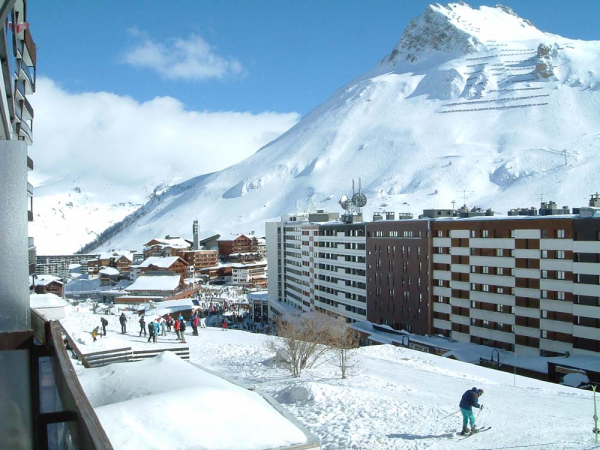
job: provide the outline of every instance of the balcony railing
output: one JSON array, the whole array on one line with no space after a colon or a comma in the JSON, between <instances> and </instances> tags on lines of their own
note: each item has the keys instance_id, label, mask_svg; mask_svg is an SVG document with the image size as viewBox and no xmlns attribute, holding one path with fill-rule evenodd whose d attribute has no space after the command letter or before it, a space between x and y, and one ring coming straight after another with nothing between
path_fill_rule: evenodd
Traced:
<instances>
[{"instance_id":1,"label":"balcony railing","mask_svg":"<svg viewBox=\"0 0 600 450\"><path fill-rule=\"evenodd\" d=\"M64 331L58 321L48 321L32 310L32 326L36 340L32 354L43 356L34 360L32 368L34 379L34 389L32 393L36 407L35 416L36 429L34 431L37 444L35 448L61 448L104 449L109 450L113 448L80 383L69 357L63 336Z\"/></svg>"}]
</instances>

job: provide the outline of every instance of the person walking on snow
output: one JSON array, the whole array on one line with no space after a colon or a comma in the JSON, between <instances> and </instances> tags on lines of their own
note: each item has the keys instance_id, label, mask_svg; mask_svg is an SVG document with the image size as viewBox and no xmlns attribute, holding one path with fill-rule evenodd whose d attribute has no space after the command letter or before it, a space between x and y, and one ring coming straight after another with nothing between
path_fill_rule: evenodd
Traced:
<instances>
[{"instance_id":1,"label":"person walking on snow","mask_svg":"<svg viewBox=\"0 0 600 450\"><path fill-rule=\"evenodd\" d=\"M181 336L181 341L182 343L186 343L185 337L185 333L186 327L185 322L182 317L182 319L179 323L179 328Z\"/></svg>"},{"instance_id":2,"label":"person walking on snow","mask_svg":"<svg viewBox=\"0 0 600 450\"><path fill-rule=\"evenodd\" d=\"M146 328L144 316L141 316L139 320L140 328L139 338L142 334L143 333L145 337L147 335L146 330Z\"/></svg>"},{"instance_id":3,"label":"person walking on snow","mask_svg":"<svg viewBox=\"0 0 600 450\"><path fill-rule=\"evenodd\" d=\"M166 336L167 326L166 320L163 319L161 322L161 336Z\"/></svg>"},{"instance_id":4,"label":"person walking on snow","mask_svg":"<svg viewBox=\"0 0 600 450\"><path fill-rule=\"evenodd\" d=\"M108 320L104 317L101 318L102 331L104 336L106 336L106 328L108 324Z\"/></svg>"},{"instance_id":5,"label":"person walking on snow","mask_svg":"<svg viewBox=\"0 0 600 450\"><path fill-rule=\"evenodd\" d=\"M200 327L202 328L206 328L206 316L203 309L202 311L201 309L200 314Z\"/></svg>"},{"instance_id":6,"label":"person walking on snow","mask_svg":"<svg viewBox=\"0 0 600 450\"><path fill-rule=\"evenodd\" d=\"M157 319L154 323L155 341L156 343L156 338L159 334L159 331L160 325Z\"/></svg>"},{"instance_id":7,"label":"person walking on snow","mask_svg":"<svg viewBox=\"0 0 600 450\"><path fill-rule=\"evenodd\" d=\"M174 329L176 333L178 341L180 338L181 340L180 335L180 322L177 320L175 320L174 325Z\"/></svg>"},{"instance_id":8,"label":"person walking on snow","mask_svg":"<svg viewBox=\"0 0 600 450\"><path fill-rule=\"evenodd\" d=\"M119 318L119 321L121 325L121 330L122 334L125 334L126 332L126 327L127 319L124 313L122 313Z\"/></svg>"},{"instance_id":9,"label":"person walking on snow","mask_svg":"<svg viewBox=\"0 0 600 450\"><path fill-rule=\"evenodd\" d=\"M148 341L149 343L152 339L155 344L156 342L156 335L154 323L152 320L148 325L148 329L149 335Z\"/></svg>"},{"instance_id":10,"label":"person walking on snow","mask_svg":"<svg viewBox=\"0 0 600 450\"><path fill-rule=\"evenodd\" d=\"M479 431L476 427L475 418L472 407L483 409L483 405L478 404L478 399L483 395L484 391L475 387L472 388L472 389L464 393L459 404L463 419L463 427L461 435L472 434L476 433ZM471 430L467 426L470 422Z\"/></svg>"}]
</instances>

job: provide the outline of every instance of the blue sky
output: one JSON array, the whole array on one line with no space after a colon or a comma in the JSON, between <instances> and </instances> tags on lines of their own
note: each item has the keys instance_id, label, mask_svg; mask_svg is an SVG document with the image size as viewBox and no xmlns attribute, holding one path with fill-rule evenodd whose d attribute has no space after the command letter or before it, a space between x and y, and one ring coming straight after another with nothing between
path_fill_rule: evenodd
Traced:
<instances>
[{"instance_id":1,"label":"blue sky","mask_svg":"<svg viewBox=\"0 0 600 450\"><path fill-rule=\"evenodd\" d=\"M234 1L219 0L123 1L100 1L62 0L57 2L35 0L29 3L29 18L33 35L38 46L38 74L49 78L71 93L105 91L144 102L159 96L168 96L179 100L190 110L262 112L267 111L306 113L329 97L335 90L372 67L396 45L410 19L422 13L429 2L417 0L282 1L278 0ZM539 29L572 38L599 39L597 19L600 15L600 0L582 0L568 2L561 0L503 0L521 16L534 22ZM177 44L182 48L191 44L200 49L216 68L211 73L195 72L189 66L177 67L175 60L167 58L151 67L148 55L169 54ZM471 6L494 5L495 1L469 2ZM135 48L139 52L131 59Z\"/></svg>"}]
</instances>

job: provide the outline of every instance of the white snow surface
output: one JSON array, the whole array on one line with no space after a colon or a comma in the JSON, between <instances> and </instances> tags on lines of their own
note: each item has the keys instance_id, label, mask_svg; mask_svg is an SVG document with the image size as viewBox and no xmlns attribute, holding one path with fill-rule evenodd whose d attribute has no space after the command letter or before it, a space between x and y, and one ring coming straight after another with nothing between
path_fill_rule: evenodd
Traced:
<instances>
[{"instance_id":1,"label":"white snow surface","mask_svg":"<svg viewBox=\"0 0 600 450\"><path fill-rule=\"evenodd\" d=\"M304 434L280 414L258 394L247 390L200 369L182 360L175 354L167 352L155 358L137 363L116 364L96 369L79 371L79 377L87 395L111 441L117 449L141 448L200 449L265 449L307 442Z\"/></svg>"},{"instance_id":2,"label":"white snow surface","mask_svg":"<svg viewBox=\"0 0 600 450\"><path fill-rule=\"evenodd\" d=\"M52 293L40 294L34 294L30 294L30 304L31 308L35 309L46 308L61 308L69 306L69 302L56 295Z\"/></svg>"},{"instance_id":3,"label":"white snow surface","mask_svg":"<svg viewBox=\"0 0 600 450\"><path fill-rule=\"evenodd\" d=\"M289 373L273 364L272 355L265 347L268 336L233 330L225 331L211 327L199 330L200 337L187 336L192 362L274 396L286 409L319 438L325 450L367 449L372 450L411 449L502 449L506 448L549 449L575 449L594 448L593 421L593 398L591 392L531 379L407 349L388 345L360 348L357 353L362 367L346 380L340 379L339 371L329 363L306 372L298 379L291 378ZM102 369L105 376L101 385L95 385L90 392L95 404L104 403L96 396L110 396L121 390L130 402L143 400L133 398L148 391L155 392L164 409L130 403L128 423L124 419L116 432L122 438L128 428L146 436L163 427L169 437L172 416L197 437L197 445L216 436L211 429L192 419L199 412L187 376L182 384L184 395L171 398L177 407L167 406L168 394L160 394L151 368L127 379L136 381L131 393L120 386L126 379L121 373L139 362ZM125 335L118 334L120 327L116 316L109 316L108 336L93 343L89 332L100 322L100 318L81 306L62 322L84 352L129 346L140 349L178 346L174 334L159 338L158 344L148 344L145 338L138 338L138 327L133 315L129 323L131 330ZM463 441L455 434L462 426L458 405L461 395L474 386L486 390L479 402L486 407L478 414L477 423L481 426L492 426L492 430ZM102 422L115 423L105 407L98 407ZM161 442L147 448L168 448L175 441L171 440L163 447ZM173 366L167 373L177 374L179 366ZM231 413L236 414L236 406L232 404ZM137 418L132 415L139 406ZM173 381L173 388L181 387Z\"/></svg>"}]
</instances>

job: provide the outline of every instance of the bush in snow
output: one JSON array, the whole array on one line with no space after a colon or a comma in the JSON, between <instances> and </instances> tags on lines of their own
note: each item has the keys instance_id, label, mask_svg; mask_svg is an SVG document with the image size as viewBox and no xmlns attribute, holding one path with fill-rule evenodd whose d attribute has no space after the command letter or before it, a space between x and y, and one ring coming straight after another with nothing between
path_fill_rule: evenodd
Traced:
<instances>
[{"instance_id":1,"label":"bush in snow","mask_svg":"<svg viewBox=\"0 0 600 450\"><path fill-rule=\"evenodd\" d=\"M293 377L300 377L303 369L310 369L325 361L324 357L330 350L330 328L332 319L320 313L313 312L297 316L285 315L275 326L277 337L272 337L266 342L267 349L275 354L281 365L287 369Z\"/></svg>"}]
</instances>

